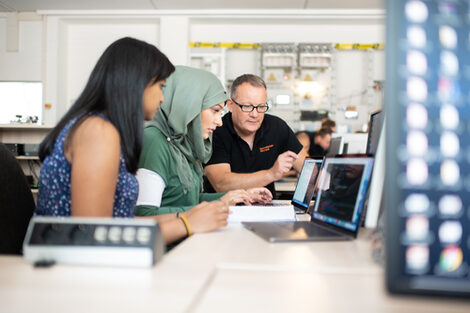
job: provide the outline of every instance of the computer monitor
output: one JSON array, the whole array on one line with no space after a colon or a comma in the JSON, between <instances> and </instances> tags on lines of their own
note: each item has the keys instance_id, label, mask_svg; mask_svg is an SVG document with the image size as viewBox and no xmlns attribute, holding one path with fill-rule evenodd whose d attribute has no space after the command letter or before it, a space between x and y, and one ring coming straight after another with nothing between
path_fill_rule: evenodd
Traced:
<instances>
[{"instance_id":1,"label":"computer monitor","mask_svg":"<svg viewBox=\"0 0 470 313\"><path fill-rule=\"evenodd\" d=\"M341 137L334 137L331 139L330 146L326 155L331 157L342 154L343 144L343 138Z\"/></svg>"},{"instance_id":2,"label":"computer monitor","mask_svg":"<svg viewBox=\"0 0 470 313\"><path fill-rule=\"evenodd\" d=\"M379 216L382 214L382 199L384 184L385 169L386 165L385 158L385 131L383 130L380 134L377 149L374 158L374 165L367 202L365 220L363 225L367 228L377 228Z\"/></svg>"},{"instance_id":3,"label":"computer monitor","mask_svg":"<svg viewBox=\"0 0 470 313\"><path fill-rule=\"evenodd\" d=\"M365 133L347 133L345 134L341 134L342 140L343 141L342 148L342 154L365 154L366 152L367 140L367 134Z\"/></svg>"},{"instance_id":4,"label":"computer monitor","mask_svg":"<svg viewBox=\"0 0 470 313\"><path fill-rule=\"evenodd\" d=\"M470 61L469 19L470 5L467 0L443 1L408 0L387 1L386 87L385 94L386 132L386 168L384 198L386 218L386 281L388 289L395 293L411 293L431 295L470 297L470 210L469 206L470 170L468 139L470 135L469 95L470 75L468 68Z\"/></svg>"},{"instance_id":5,"label":"computer monitor","mask_svg":"<svg viewBox=\"0 0 470 313\"><path fill-rule=\"evenodd\" d=\"M372 113L370 117L369 128L367 140L366 153L369 154L375 154L377 149L379 139L383 126L383 122L384 118L382 109Z\"/></svg>"}]
</instances>

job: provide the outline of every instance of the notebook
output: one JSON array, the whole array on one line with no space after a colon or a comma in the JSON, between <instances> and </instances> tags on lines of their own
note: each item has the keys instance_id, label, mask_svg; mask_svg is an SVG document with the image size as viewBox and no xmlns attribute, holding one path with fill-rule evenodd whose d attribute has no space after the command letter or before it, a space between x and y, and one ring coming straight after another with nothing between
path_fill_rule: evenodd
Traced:
<instances>
[{"instance_id":1,"label":"notebook","mask_svg":"<svg viewBox=\"0 0 470 313\"><path fill-rule=\"evenodd\" d=\"M228 218L228 224L244 222L267 221L296 221L296 214L291 204L286 205L264 206L252 205L254 206L230 206L229 209L231 213Z\"/></svg>"},{"instance_id":2,"label":"notebook","mask_svg":"<svg viewBox=\"0 0 470 313\"><path fill-rule=\"evenodd\" d=\"M269 242L310 241L335 240L350 240L356 237L360 224L363 207L373 167L373 157L327 158L324 161L318 184L318 192L310 222L242 222L244 226Z\"/></svg>"}]
</instances>

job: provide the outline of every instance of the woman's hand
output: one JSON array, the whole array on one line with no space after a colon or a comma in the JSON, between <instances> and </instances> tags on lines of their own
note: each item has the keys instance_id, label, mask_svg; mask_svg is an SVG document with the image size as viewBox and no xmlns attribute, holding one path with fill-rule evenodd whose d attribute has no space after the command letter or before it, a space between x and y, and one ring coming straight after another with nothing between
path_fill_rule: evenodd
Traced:
<instances>
[{"instance_id":1,"label":"woman's hand","mask_svg":"<svg viewBox=\"0 0 470 313\"><path fill-rule=\"evenodd\" d=\"M184 213L183 213L187 219L191 232L196 233L210 232L219 228L227 225L227 220L229 212L228 207L221 201L213 201L211 202L202 202L191 209Z\"/></svg>"},{"instance_id":2,"label":"woman's hand","mask_svg":"<svg viewBox=\"0 0 470 313\"><path fill-rule=\"evenodd\" d=\"M227 206L237 205L235 204L239 203L243 203L246 205L250 205L255 203L258 204L265 204L271 202L273 197L270 191L266 188L262 187L253 188L246 190L240 189L227 192L221 199Z\"/></svg>"},{"instance_id":3,"label":"woman's hand","mask_svg":"<svg viewBox=\"0 0 470 313\"><path fill-rule=\"evenodd\" d=\"M238 190L233 190L228 192L223 196L222 196L220 200L227 206L232 206L237 204L238 203L244 203L245 205L249 205L252 203L251 199L251 195L246 190L242 189L236 189Z\"/></svg>"},{"instance_id":4,"label":"woman's hand","mask_svg":"<svg viewBox=\"0 0 470 313\"><path fill-rule=\"evenodd\" d=\"M269 203L271 202L273 197L271 192L266 188L262 187L258 188L252 188L247 190L247 191L250 196L250 200L253 205L253 203L264 204Z\"/></svg>"}]
</instances>

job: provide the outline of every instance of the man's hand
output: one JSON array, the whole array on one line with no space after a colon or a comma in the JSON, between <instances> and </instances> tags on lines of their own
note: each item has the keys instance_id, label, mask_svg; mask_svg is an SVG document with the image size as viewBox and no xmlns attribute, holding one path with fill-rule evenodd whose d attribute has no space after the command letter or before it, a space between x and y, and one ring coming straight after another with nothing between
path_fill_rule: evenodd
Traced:
<instances>
[{"instance_id":1,"label":"man's hand","mask_svg":"<svg viewBox=\"0 0 470 313\"><path fill-rule=\"evenodd\" d=\"M286 151L278 156L277 160L273 166L270 170L271 173L274 179L274 181L276 181L280 179L286 175L291 169L294 163L298 158L297 154L291 151Z\"/></svg>"}]
</instances>

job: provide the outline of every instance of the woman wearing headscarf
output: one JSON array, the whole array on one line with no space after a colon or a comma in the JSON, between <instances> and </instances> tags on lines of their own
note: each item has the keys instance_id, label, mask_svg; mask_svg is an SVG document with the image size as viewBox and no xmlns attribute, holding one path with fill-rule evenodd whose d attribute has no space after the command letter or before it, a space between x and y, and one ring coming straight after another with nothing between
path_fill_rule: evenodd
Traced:
<instances>
[{"instance_id":1,"label":"woman wearing headscarf","mask_svg":"<svg viewBox=\"0 0 470 313\"><path fill-rule=\"evenodd\" d=\"M223 87L217 77L211 73L203 70L181 66L177 66L175 72L167 79L164 91L164 101L154 119L147 124L144 133L144 142L137 175L140 187L136 214L143 216L173 213L179 214L187 211L199 203L206 201L220 200L226 205L232 205L242 202L248 204L255 202L266 202L272 199L271 193L266 188L254 188L246 191L241 189L224 193L203 193L203 168L202 164L208 161L212 152L212 133L217 127L222 125L221 117L227 97Z\"/></svg>"}]
</instances>

